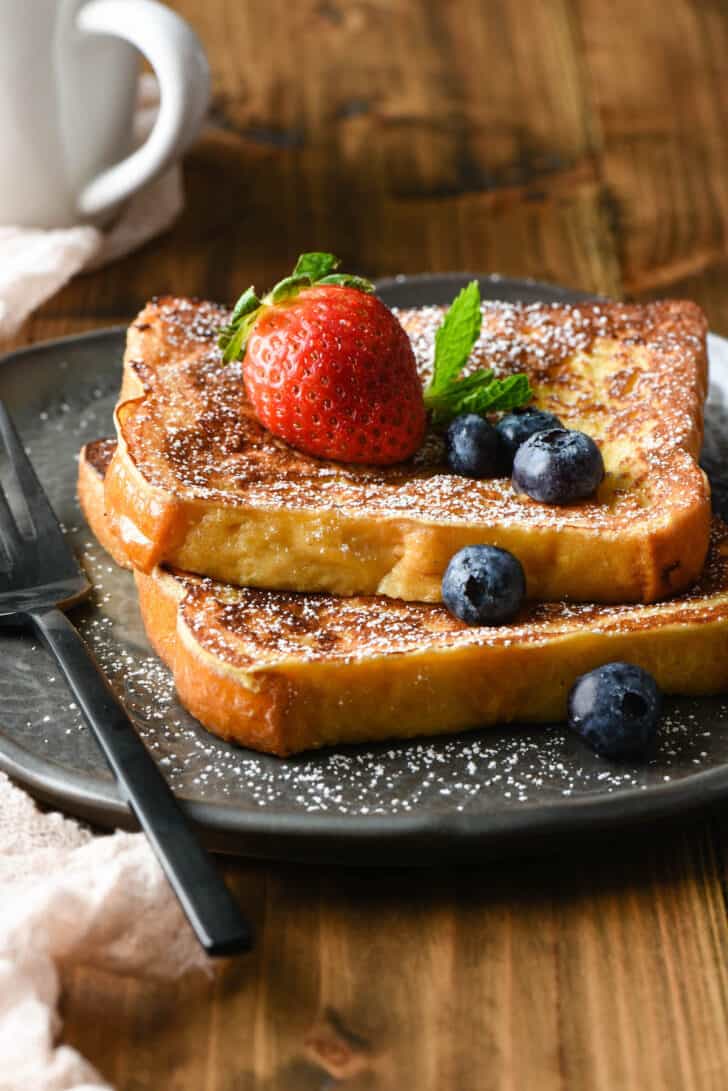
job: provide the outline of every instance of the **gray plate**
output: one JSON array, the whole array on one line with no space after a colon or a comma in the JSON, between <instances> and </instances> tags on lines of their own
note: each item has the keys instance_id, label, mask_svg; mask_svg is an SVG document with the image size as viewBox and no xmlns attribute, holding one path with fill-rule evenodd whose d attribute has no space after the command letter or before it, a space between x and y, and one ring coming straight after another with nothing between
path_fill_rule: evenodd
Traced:
<instances>
[{"instance_id":1,"label":"gray plate","mask_svg":"<svg viewBox=\"0 0 728 1091\"><path fill-rule=\"evenodd\" d=\"M115 568L94 542L81 520L75 499L76 454L82 442L111 433L111 411L118 390L123 332L117 329L37 346L9 357L0 365L0 395L13 413L40 476L96 588L94 601L73 613L74 618L137 721L143 737L211 845L239 854L346 862L431 863L476 851L488 855L540 847L567 833L585 834L633 821L661 818L728 797L728 702L724 699L669 701L656 757L645 766L616 766L594 756L562 729L515 726L465 734L453 738L341 749L283 761L227 745L205 732L177 703L168 672L151 653L142 629L130 575ZM40 798L103 825L134 826L99 751L46 653L27 637L0 632L0 766ZM712 383L705 456L719 503L728 500L727 481L717 473L728 449L725 406L728 387L728 342L711 337ZM399 279L381 283L380 293L391 306L448 302L467 278L438 276ZM510 300L578 299L583 297L539 284L482 278L483 296Z\"/></svg>"}]
</instances>

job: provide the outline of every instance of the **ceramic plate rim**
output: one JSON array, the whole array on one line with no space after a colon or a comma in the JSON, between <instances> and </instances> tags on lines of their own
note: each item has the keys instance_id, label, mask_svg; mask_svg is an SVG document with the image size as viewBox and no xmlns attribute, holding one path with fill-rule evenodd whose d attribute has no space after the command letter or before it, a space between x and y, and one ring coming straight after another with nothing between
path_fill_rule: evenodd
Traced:
<instances>
[{"instance_id":1,"label":"ceramic plate rim","mask_svg":"<svg viewBox=\"0 0 728 1091\"><path fill-rule=\"evenodd\" d=\"M457 812L383 816L307 815L282 814L269 810L242 812L233 804L184 800L184 806L208 844L215 848L245 856L292 860L328 860L343 863L381 863L436 864L460 848L468 855L476 850L489 857L559 842L566 835L583 836L629 826L638 821L657 821L705 808L728 799L728 762L718 767L700 771L671 783L540 803L530 802L521 808L470 814ZM104 827L138 828L112 781L66 768L56 761L35 755L3 732L0 725L0 768L41 800ZM395 306L397 294L422 287L463 282L474 277L490 285L505 284L510 291L539 292L548 300L580 301L595 296L530 279L462 273L447 273L379 279L376 287ZM123 336L126 328L119 325L33 344L0 357L0 373L29 355L52 351L83 341L113 342ZM357 848L355 859L349 850Z\"/></svg>"}]
</instances>

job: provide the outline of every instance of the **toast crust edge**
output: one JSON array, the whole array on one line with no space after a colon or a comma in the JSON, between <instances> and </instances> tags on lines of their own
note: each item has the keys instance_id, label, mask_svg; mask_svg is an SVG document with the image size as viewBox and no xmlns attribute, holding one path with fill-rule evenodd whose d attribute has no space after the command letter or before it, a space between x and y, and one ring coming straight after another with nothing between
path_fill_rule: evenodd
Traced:
<instances>
[{"instance_id":1,"label":"toast crust edge","mask_svg":"<svg viewBox=\"0 0 728 1091\"><path fill-rule=\"evenodd\" d=\"M329 745L449 733L508 721L549 722L564 719L568 691L577 676L611 659L626 658L650 671L664 691L700 696L728 689L728 591L726 587L724 615L690 629L688 655L684 622L677 602L673 621L635 631L602 633L576 628L573 633L518 647L472 647L441 651L426 649L419 653L348 662L283 663L258 670L233 667L211 654L196 640L185 611L193 609L181 579L158 568L150 574L135 572L143 621L152 646L170 668L182 703L213 733L250 748L282 756ZM82 453L79 469L79 498L89 525L101 544L128 567L123 546L105 517L102 475Z\"/></svg>"},{"instance_id":2,"label":"toast crust edge","mask_svg":"<svg viewBox=\"0 0 728 1091\"><path fill-rule=\"evenodd\" d=\"M493 525L466 527L399 518L374 521L326 511L289 511L237 505L228 509L151 485L137 467L125 441L125 418L145 399L145 386L132 365L148 351L148 338L154 335L155 305L148 305L129 328L121 395L115 416L119 445L106 478L107 510L134 566L147 574L160 562L242 586L330 592L341 595L377 594L426 602L441 601L441 574L452 554L472 543L489 543L516 553L525 569L529 598L613 603L658 601L690 586L699 576L707 553L710 522L710 500L708 483L694 459L702 431L702 401L708 383L705 345L696 358L695 391L697 406L693 427L684 447L674 451L664 473L682 485L671 503L639 526L595 534L588 528L532 527ZM695 305L681 304L685 326L704 329L704 317ZM295 579L291 577L292 557L295 561Z\"/></svg>"}]
</instances>

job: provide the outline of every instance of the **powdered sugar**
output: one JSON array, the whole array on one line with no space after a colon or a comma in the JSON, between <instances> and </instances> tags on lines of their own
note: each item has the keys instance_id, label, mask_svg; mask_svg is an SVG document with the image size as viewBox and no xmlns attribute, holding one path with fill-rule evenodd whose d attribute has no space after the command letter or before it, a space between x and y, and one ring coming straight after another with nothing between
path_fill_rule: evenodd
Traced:
<instances>
[{"instance_id":1,"label":"powdered sugar","mask_svg":"<svg viewBox=\"0 0 728 1091\"><path fill-rule=\"evenodd\" d=\"M246 402L239 365L223 367L214 338L227 313L211 304L164 298L144 314L134 330L129 353L154 362L151 371L140 362L136 368L148 387L146 397L128 415L125 431L130 456L152 484L189 499L211 501L226 507L336 512L340 518L502 525L575 526L590 534L619 520L622 526L645 519L645 504L660 505L681 494L693 496L697 484L679 448L694 446L702 396L703 319L690 305L654 304L639 308L616 304L587 304L577 307L483 303L483 329L468 367L491 367L501 374L526 371L534 388L536 404L557 414L568 426L582 428L600 443L610 477L598 500L574 506L566 512L519 498L506 479L473 482L448 473L442 462L442 447L433 436L411 464L386 469L321 462L285 446L259 425ZM424 380L431 369L435 332L445 310L438 306L397 312L412 341ZM606 348L595 364L582 354L603 342Z\"/></svg>"},{"instance_id":2,"label":"powdered sugar","mask_svg":"<svg viewBox=\"0 0 728 1091\"><path fill-rule=\"evenodd\" d=\"M204 731L178 704L169 672L151 652L142 632L131 575L117 569L90 537L80 519L74 500L75 455L82 442L108 433L114 391L118 383L118 364L113 352L93 357L98 369L90 381L85 360L67 370L59 364L57 387L52 397L39 397L31 414L17 415L39 473L86 564L97 590L94 603L73 615L139 723L140 731L175 788L184 797L235 808L239 812L273 812L277 814L396 815L439 813L492 814L563 799L652 789L728 762L728 702L722 698L669 701L655 758L643 767L618 766L597 758L559 727L513 726L458 735L454 738L355 747L282 761L226 745ZM7 633L1 635L3 731L29 750L90 778L108 778L108 771L56 669L41 648ZM724 418L711 435L715 468L726 465Z\"/></svg>"}]
</instances>

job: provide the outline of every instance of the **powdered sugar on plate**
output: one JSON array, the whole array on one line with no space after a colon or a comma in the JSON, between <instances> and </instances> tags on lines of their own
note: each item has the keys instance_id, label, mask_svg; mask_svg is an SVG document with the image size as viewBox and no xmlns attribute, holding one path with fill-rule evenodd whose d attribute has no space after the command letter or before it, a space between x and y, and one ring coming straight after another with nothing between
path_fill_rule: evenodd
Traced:
<instances>
[{"instance_id":1,"label":"powdered sugar on plate","mask_svg":"<svg viewBox=\"0 0 728 1091\"><path fill-rule=\"evenodd\" d=\"M722 698L669 700L655 757L644 766L620 766L595 757L561 727L507 727L461 734L452 738L349 748L282 761L224 744L201 728L178 704L169 672L151 652L142 631L131 575L118 569L92 540L75 503L75 457L82 442L107 434L119 375L116 351L70 350L56 361L52 390L28 373L26 400L13 408L39 473L95 584L94 600L73 616L138 723L140 731L176 791L187 798L248 812L338 815L496 814L562 800L607 795L617 798L626 790L650 791L728 762L728 700ZM30 640L0 632L2 732L38 756L87 778L110 778L105 763L50 658ZM728 431L720 390L728 390L728 364L716 357L713 400L708 417L708 465L716 474L728 461Z\"/></svg>"}]
</instances>

